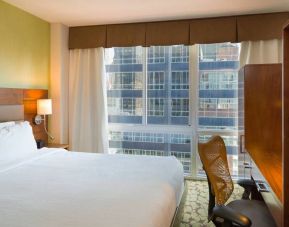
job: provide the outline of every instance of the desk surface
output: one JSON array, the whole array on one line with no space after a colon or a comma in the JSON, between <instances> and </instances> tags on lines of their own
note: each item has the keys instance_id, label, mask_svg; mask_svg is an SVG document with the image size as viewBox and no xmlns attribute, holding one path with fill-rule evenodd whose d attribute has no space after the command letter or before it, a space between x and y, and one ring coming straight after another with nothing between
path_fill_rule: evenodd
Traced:
<instances>
[{"instance_id":1,"label":"desk surface","mask_svg":"<svg viewBox=\"0 0 289 227\"><path fill-rule=\"evenodd\" d=\"M268 182L262 174L252 159L251 162L251 167L250 174L252 178L253 178L255 182L264 182L267 186L269 191L267 192L261 192L261 194L273 217L278 227L281 227L282 225L282 212L283 206L277 195L274 192L270 186Z\"/></svg>"}]
</instances>

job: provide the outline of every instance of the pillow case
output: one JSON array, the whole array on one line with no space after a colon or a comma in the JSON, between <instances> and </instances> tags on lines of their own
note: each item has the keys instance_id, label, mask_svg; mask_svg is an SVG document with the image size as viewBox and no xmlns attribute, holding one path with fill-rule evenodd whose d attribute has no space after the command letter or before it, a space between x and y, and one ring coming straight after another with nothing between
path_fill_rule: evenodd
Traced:
<instances>
[{"instance_id":1,"label":"pillow case","mask_svg":"<svg viewBox=\"0 0 289 227\"><path fill-rule=\"evenodd\" d=\"M6 127L0 128L0 160L23 157L28 154L30 154L37 151L37 147L32 130L32 128L29 123L30 122L20 122Z\"/></svg>"}]
</instances>

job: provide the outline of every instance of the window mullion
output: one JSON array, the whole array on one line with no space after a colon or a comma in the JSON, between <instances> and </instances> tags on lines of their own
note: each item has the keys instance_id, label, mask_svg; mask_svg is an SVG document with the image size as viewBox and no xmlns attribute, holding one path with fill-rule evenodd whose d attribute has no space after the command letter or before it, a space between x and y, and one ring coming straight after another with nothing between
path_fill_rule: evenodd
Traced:
<instances>
[{"instance_id":1,"label":"window mullion","mask_svg":"<svg viewBox=\"0 0 289 227\"><path fill-rule=\"evenodd\" d=\"M189 49L189 87L190 85L189 94L189 105L190 109L189 114L189 124L191 125L193 137L191 140L191 176L194 178L198 177L197 176L198 165L197 158L197 150L198 136L197 132L198 126L198 94L199 76L198 74L199 64L198 58L199 54L199 47L196 43L196 45L190 46Z\"/></svg>"},{"instance_id":2,"label":"window mullion","mask_svg":"<svg viewBox=\"0 0 289 227\"><path fill-rule=\"evenodd\" d=\"M168 119L168 124L172 125L171 124L172 112L172 103L171 92L172 82L171 78L172 72L171 73L172 68L171 65L172 61L171 60L172 52L172 48L171 46L167 49L168 51L167 55L168 59L168 73L167 77L168 83L167 87L168 95L167 100L168 112L168 116L171 116Z\"/></svg>"},{"instance_id":3,"label":"window mullion","mask_svg":"<svg viewBox=\"0 0 289 227\"><path fill-rule=\"evenodd\" d=\"M194 134L196 134L198 127L198 105L199 75L199 67L198 54L199 50L198 49L198 45L196 44L197 45L190 46L189 57L190 60L189 65L189 83L190 87L189 91L190 95L189 101L190 111L189 123L191 126L194 132Z\"/></svg>"},{"instance_id":4,"label":"window mullion","mask_svg":"<svg viewBox=\"0 0 289 227\"><path fill-rule=\"evenodd\" d=\"M148 60L147 62L148 54L148 47L142 47L144 51L143 52L143 78L144 82L143 87L143 112L144 110L143 123L145 125L147 125L148 107L148 102L147 97L148 97L147 93L148 75L147 66Z\"/></svg>"}]
</instances>

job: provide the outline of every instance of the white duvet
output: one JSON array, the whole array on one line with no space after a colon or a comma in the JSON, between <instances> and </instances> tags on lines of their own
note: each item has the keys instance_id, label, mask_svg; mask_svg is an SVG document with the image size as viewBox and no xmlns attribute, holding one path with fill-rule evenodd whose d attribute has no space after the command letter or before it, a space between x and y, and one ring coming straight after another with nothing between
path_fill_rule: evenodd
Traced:
<instances>
[{"instance_id":1,"label":"white duvet","mask_svg":"<svg viewBox=\"0 0 289 227\"><path fill-rule=\"evenodd\" d=\"M166 227L170 226L176 208L180 200L183 188L183 174L182 165L173 157L160 157L117 155L107 155L71 152L60 149L48 149L44 148L34 154L13 163L1 163L0 168L0 227L7 227Z\"/></svg>"}]
</instances>

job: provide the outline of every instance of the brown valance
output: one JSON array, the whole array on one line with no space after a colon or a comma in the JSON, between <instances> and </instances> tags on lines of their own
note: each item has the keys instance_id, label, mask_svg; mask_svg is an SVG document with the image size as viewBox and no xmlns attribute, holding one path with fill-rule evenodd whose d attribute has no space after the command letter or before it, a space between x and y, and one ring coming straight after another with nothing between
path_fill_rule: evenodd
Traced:
<instances>
[{"instance_id":1,"label":"brown valance","mask_svg":"<svg viewBox=\"0 0 289 227\"><path fill-rule=\"evenodd\" d=\"M232 42L236 42L237 40L236 23L236 17L225 17L221 18L198 19L196 19L191 21L190 24L190 45L200 43L204 44L209 43Z\"/></svg>"},{"instance_id":2,"label":"brown valance","mask_svg":"<svg viewBox=\"0 0 289 227\"><path fill-rule=\"evenodd\" d=\"M281 13L276 13L252 15L212 18L184 20L157 22L105 25L70 27L69 32L69 49L77 49L101 47L117 47L134 46L173 45L182 44L186 45L199 43L200 44L209 43L232 42L239 42L249 40L265 40L277 38L281 38L282 31L282 27L289 18L289 12L283 12Z\"/></svg>"},{"instance_id":3,"label":"brown valance","mask_svg":"<svg viewBox=\"0 0 289 227\"><path fill-rule=\"evenodd\" d=\"M144 46L146 45L145 40L146 42L146 24L144 23L136 23L134 24L123 24L111 25L107 25L107 46L105 47L124 47L129 45L130 46Z\"/></svg>"},{"instance_id":4,"label":"brown valance","mask_svg":"<svg viewBox=\"0 0 289 227\"><path fill-rule=\"evenodd\" d=\"M279 13L265 14L255 15L237 16L237 21L238 41L246 41L250 40L252 41L256 40L260 40L277 39L275 38L281 39L282 35L282 29L285 22L289 19L289 15L288 11L283 13Z\"/></svg>"},{"instance_id":5,"label":"brown valance","mask_svg":"<svg viewBox=\"0 0 289 227\"><path fill-rule=\"evenodd\" d=\"M90 26L70 27L69 30L69 49L80 49L91 48L102 47L106 47L106 27L105 25L101 25L99 26Z\"/></svg>"},{"instance_id":6,"label":"brown valance","mask_svg":"<svg viewBox=\"0 0 289 227\"><path fill-rule=\"evenodd\" d=\"M146 46L161 45L172 45L181 44L188 45L189 43L189 38L190 34L189 29L189 22L187 21L168 21L166 22L157 22L147 23L146 32Z\"/></svg>"}]
</instances>

